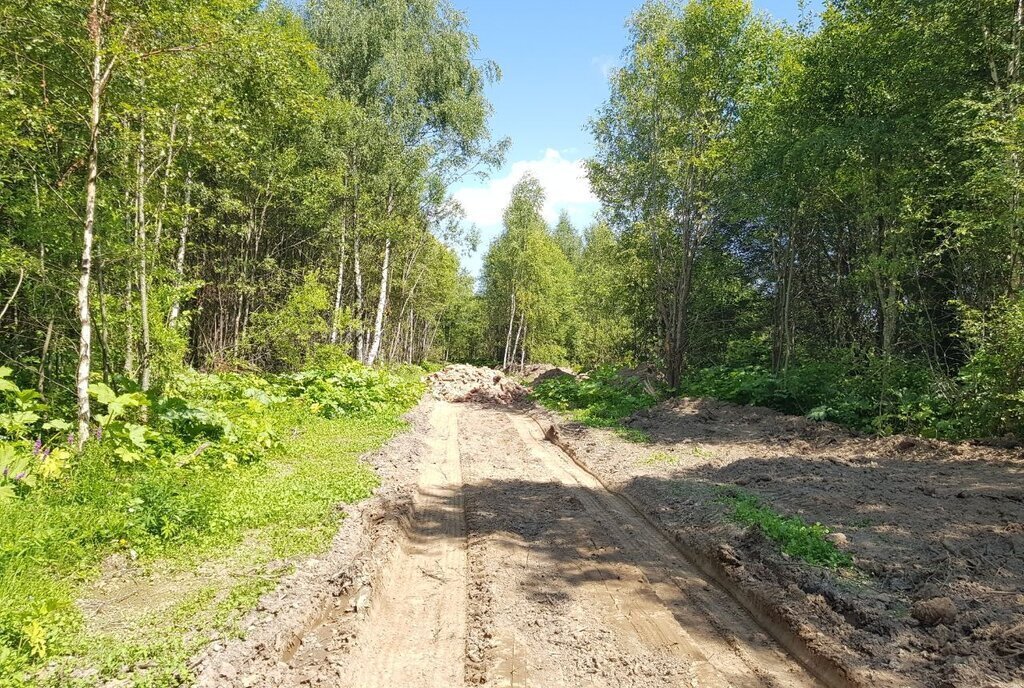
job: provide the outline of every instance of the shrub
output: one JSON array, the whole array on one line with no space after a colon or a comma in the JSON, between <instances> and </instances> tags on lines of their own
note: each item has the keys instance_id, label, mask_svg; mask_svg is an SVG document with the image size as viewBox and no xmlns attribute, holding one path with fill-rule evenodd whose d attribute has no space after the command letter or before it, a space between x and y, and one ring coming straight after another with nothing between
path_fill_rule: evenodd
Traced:
<instances>
[{"instance_id":1,"label":"shrub","mask_svg":"<svg viewBox=\"0 0 1024 688\"><path fill-rule=\"evenodd\" d=\"M618 428L624 436L632 441L645 441L647 436L621 427L621 421L636 411L651 406L659 400L658 389L652 394L638 379L619 376L616 369L610 366L603 366L592 371L584 377L563 376L541 381L534 386L531 396L546 407L561 411L568 411L576 421L594 427Z\"/></svg>"},{"instance_id":2,"label":"shrub","mask_svg":"<svg viewBox=\"0 0 1024 688\"><path fill-rule=\"evenodd\" d=\"M281 307L275 310L252 314L250 326L246 331L245 348L252 359L272 369L283 369L296 370L307 366L316 343L323 340L329 332L329 326L325 316L330 310L329 295L327 290L314 273L308 273L303 282L292 290Z\"/></svg>"}]
</instances>

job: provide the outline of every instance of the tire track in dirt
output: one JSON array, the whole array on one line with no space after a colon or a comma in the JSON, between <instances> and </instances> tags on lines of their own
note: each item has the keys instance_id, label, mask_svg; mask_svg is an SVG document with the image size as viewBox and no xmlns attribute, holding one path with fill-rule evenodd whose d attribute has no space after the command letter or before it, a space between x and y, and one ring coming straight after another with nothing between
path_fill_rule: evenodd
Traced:
<instances>
[{"instance_id":1,"label":"tire track in dirt","mask_svg":"<svg viewBox=\"0 0 1024 688\"><path fill-rule=\"evenodd\" d=\"M337 685L355 688L432 688L462 684L465 649L466 589L467 574L462 482L458 444L458 425L456 411L449 404L437 404L432 411L431 430L426 439L430 454L423 465L413 500L413 517L406 536L378 583L369 609L344 660L345 670Z\"/></svg>"},{"instance_id":2,"label":"tire track in dirt","mask_svg":"<svg viewBox=\"0 0 1024 688\"><path fill-rule=\"evenodd\" d=\"M821 685L783 651L726 594L705 580L659 532L545 439L533 419L510 410L463 406L460 438L466 497L470 571L467 682L497 686L615 686L645 688L656 686L798 688Z\"/></svg>"}]
</instances>

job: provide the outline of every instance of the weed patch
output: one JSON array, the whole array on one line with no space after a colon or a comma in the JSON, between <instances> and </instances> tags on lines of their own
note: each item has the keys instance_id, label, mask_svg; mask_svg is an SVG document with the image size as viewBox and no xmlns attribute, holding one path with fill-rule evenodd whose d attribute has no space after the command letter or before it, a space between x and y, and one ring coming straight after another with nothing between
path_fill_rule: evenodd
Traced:
<instances>
[{"instance_id":1,"label":"weed patch","mask_svg":"<svg viewBox=\"0 0 1024 688\"><path fill-rule=\"evenodd\" d=\"M832 569L849 567L853 565L851 556L840 550L825 537L830 533L828 528L818 523L808 524L798 518L779 514L752 495L742 493L723 496L723 501L733 507L729 517L737 523L759 529L766 537L780 545L783 552L811 564Z\"/></svg>"},{"instance_id":2,"label":"weed patch","mask_svg":"<svg viewBox=\"0 0 1024 688\"><path fill-rule=\"evenodd\" d=\"M582 379L569 376L558 377L536 383L531 393L531 397L547 408L565 413L576 421L588 426L612 429L623 438L633 442L644 443L650 440L649 435L642 431L622 426L622 420L638 410L649 407L658 402L660 397L645 390L640 382L619 377L613 367L606 366L594 370Z\"/></svg>"},{"instance_id":3,"label":"weed patch","mask_svg":"<svg viewBox=\"0 0 1024 688\"><path fill-rule=\"evenodd\" d=\"M644 459L640 462L645 465L676 465L679 461L679 457L664 451L654 451L651 455Z\"/></svg>"}]
</instances>

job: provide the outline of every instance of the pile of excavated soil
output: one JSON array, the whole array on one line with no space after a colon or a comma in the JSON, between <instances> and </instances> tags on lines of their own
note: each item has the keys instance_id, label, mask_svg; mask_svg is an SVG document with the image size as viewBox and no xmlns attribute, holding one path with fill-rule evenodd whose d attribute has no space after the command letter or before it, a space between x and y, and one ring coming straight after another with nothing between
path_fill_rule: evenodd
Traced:
<instances>
[{"instance_id":1,"label":"pile of excavated soil","mask_svg":"<svg viewBox=\"0 0 1024 688\"><path fill-rule=\"evenodd\" d=\"M456 403L467 402L479 402L505 404L514 404L525 397L526 389L517 382L503 373L494 369L463 364L454 364L426 377L431 386L433 395L437 398Z\"/></svg>"},{"instance_id":2,"label":"pile of excavated soil","mask_svg":"<svg viewBox=\"0 0 1024 688\"><path fill-rule=\"evenodd\" d=\"M531 385L547 380L563 377L572 377L576 374L569 368L540 363L536 363L525 366L521 376L525 383Z\"/></svg>"},{"instance_id":3,"label":"pile of excavated soil","mask_svg":"<svg viewBox=\"0 0 1024 688\"><path fill-rule=\"evenodd\" d=\"M696 555L719 563L732 583L770 610L818 654L848 669L856 685L941 688L1024 687L1024 452L907 437L874 438L857 435L834 425L785 415L763 408L743 407L706 399L673 399L627 418L626 424L649 434L651 444L630 444L611 432L566 424L555 434L559 443ZM778 512L829 527L832 541L854 558L853 570L830 571L787 557L759 532L731 523L723 489L749 492Z\"/></svg>"}]
</instances>

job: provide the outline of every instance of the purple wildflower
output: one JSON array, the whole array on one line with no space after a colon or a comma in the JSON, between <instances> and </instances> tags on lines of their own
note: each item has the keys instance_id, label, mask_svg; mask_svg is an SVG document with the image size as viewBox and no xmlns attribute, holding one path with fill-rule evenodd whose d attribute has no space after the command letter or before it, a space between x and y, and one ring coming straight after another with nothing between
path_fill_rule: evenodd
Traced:
<instances>
[{"instance_id":1,"label":"purple wildflower","mask_svg":"<svg viewBox=\"0 0 1024 688\"><path fill-rule=\"evenodd\" d=\"M98 426L95 428L94 435L96 440L99 441L101 440L103 432L103 430L102 426Z\"/></svg>"},{"instance_id":2,"label":"purple wildflower","mask_svg":"<svg viewBox=\"0 0 1024 688\"><path fill-rule=\"evenodd\" d=\"M9 467L7 466L5 466L2 473L4 478L8 477L9 471Z\"/></svg>"},{"instance_id":3,"label":"purple wildflower","mask_svg":"<svg viewBox=\"0 0 1024 688\"><path fill-rule=\"evenodd\" d=\"M18 481L22 480L23 479L27 476L27 471L24 471L14 476L13 480Z\"/></svg>"},{"instance_id":4,"label":"purple wildflower","mask_svg":"<svg viewBox=\"0 0 1024 688\"><path fill-rule=\"evenodd\" d=\"M70 445L74 445L75 443L75 435L72 431L68 435L67 440L67 444Z\"/></svg>"},{"instance_id":5,"label":"purple wildflower","mask_svg":"<svg viewBox=\"0 0 1024 688\"><path fill-rule=\"evenodd\" d=\"M33 454L38 455L42 449L42 443L40 438L36 438L33 448Z\"/></svg>"}]
</instances>

